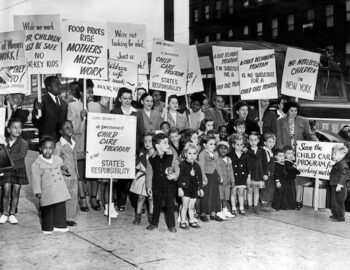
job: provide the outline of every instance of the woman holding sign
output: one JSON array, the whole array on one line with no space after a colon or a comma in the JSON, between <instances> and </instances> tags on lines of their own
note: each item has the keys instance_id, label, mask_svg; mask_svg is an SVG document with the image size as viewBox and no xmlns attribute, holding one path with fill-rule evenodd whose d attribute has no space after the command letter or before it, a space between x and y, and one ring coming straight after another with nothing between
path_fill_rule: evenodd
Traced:
<instances>
[{"instance_id":1,"label":"woman holding sign","mask_svg":"<svg viewBox=\"0 0 350 270\"><path fill-rule=\"evenodd\" d=\"M286 116L281 118L277 120L276 146L278 148L282 148L287 145L292 146L295 151L296 143L298 140L317 141L317 137L311 130L307 119L298 115L299 111L299 104L294 101L289 101L284 104L283 110ZM302 195L303 185L308 182L308 178L298 177L296 179L296 199L297 209L300 209L302 206Z\"/></svg>"}]
</instances>

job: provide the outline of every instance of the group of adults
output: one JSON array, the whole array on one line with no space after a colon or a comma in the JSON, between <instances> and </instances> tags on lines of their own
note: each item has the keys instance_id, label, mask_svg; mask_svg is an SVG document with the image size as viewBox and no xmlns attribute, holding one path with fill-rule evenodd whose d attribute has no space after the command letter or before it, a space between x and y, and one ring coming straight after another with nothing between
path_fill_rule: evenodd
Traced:
<instances>
[{"instance_id":1,"label":"group of adults","mask_svg":"<svg viewBox=\"0 0 350 270\"><path fill-rule=\"evenodd\" d=\"M311 130L307 119L299 115L299 103L281 98L273 105L270 100L260 100L262 120L258 120L259 111L244 101L239 101L234 106L235 115L231 116L225 105L225 100L223 96L214 96L212 100L212 106L208 108L208 99L203 93L193 93L189 99L189 107L179 108L179 97L172 95L168 97L167 104L163 101L159 91L148 92L143 88L137 89L136 100L133 100L133 91L126 88L121 88L111 110L108 98L93 96L93 84L92 80L86 80L86 89L87 109L83 105L83 80L75 81L70 84L70 96L64 100L61 95L62 87L59 77L51 76L44 81L47 93L43 95L41 103L35 101L32 113L32 122L38 129L40 138L45 135L49 135L57 140L60 136L60 125L67 119L73 122L78 160L79 173L83 177L85 170L85 156L86 118L87 112L96 112L128 115L137 117L137 133L135 137L138 148L142 137L145 132L159 130L162 122L167 121L171 127L176 127L181 131L189 128L198 130L201 122L205 118L214 120L214 129L222 125L227 125L229 134L234 133L233 124L236 119L243 119L246 125L246 134L255 131L265 133L270 132L276 135L276 146L281 147L288 145L295 146L297 140L316 140L315 134ZM99 211L100 205L96 198L98 190L98 179L88 179L89 181L79 181L80 207L82 211L88 211L85 193L90 193L90 204L93 209ZM116 205L120 211L124 210L130 181L119 181L116 186L117 194Z\"/></svg>"}]
</instances>

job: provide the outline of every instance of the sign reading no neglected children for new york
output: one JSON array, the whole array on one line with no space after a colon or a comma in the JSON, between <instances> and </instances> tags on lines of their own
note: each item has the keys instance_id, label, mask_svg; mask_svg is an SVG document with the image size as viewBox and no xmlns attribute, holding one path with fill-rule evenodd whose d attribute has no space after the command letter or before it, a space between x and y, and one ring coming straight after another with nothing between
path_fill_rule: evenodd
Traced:
<instances>
[{"instance_id":1,"label":"sign reading no neglected children for new york","mask_svg":"<svg viewBox=\"0 0 350 270\"><path fill-rule=\"evenodd\" d=\"M243 50L238 52L239 65L240 85L241 100L273 99L278 97L277 87L276 70L275 55L274 50Z\"/></svg>"},{"instance_id":2,"label":"sign reading no neglected children for new york","mask_svg":"<svg viewBox=\"0 0 350 270\"><path fill-rule=\"evenodd\" d=\"M320 54L297 49L291 48L287 48L287 50L284 67L281 88L281 94L309 100L314 100L317 77L319 68Z\"/></svg>"},{"instance_id":3,"label":"sign reading no neglected children for new york","mask_svg":"<svg viewBox=\"0 0 350 270\"><path fill-rule=\"evenodd\" d=\"M238 51L243 49L236 47L230 47L212 46L213 54L214 68L215 74L216 90L218 95L240 95L240 87L238 65Z\"/></svg>"},{"instance_id":4,"label":"sign reading no neglected children for new york","mask_svg":"<svg viewBox=\"0 0 350 270\"><path fill-rule=\"evenodd\" d=\"M21 15L17 16L14 16L14 30L24 30L25 32L24 44L25 48L25 54L27 59L28 73L31 74L50 74L61 73L61 24L60 15Z\"/></svg>"},{"instance_id":5,"label":"sign reading no neglected children for new york","mask_svg":"<svg viewBox=\"0 0 350 270\"><path fill-rule=\"evenodd\" d=\"M25 61L24 48L24 31L16 31L10 32L0 33L0 94L27 93L27 70Z\"/></svg>"},{"instance_id":6,"label":"sign reading no neglected children for new york","mask_svg":"<svg viewBox=\"0 0 350 270\"><path fill-rule=\"evenodd\" d=\"M62 24L62 77L85 78L107 80L108 75L107 62L107 39L106 24L99 22L88 22L73 20L67 20L63 19Z\"/></svg>"},{"instance_id":7,"label":"sign reading no neglected children for new york","mask_svg":"<svg viewBox=\"0 0 350 270\"><path fill-rule=\"evenodd\" d=\"M175 94L182 95L186 93L187 76L188 68L189 45L181 44L163 40L157 39L153 39L152 55L152 59L150 81L149 88L156 90L171 92Z\"/></svg>"},{"instance_id":8,"label":"sign reading no neglected children for new york","mask_svg":"<svg viewBox=\"0 0 350 270\"><path fill-rule=\"evenodd\" d=\"M135 164L136 138L130 139L130 134L136 134L136 116L118 115L112 115L97 113L88 113L87 124L87 145L86 168L86 177L91 178L106 178L133 179L135 176Z\"/></svg>"},{"instance_id":9,"label":"sign reading no neglected children for new york","mask_svg":"<svg viewBox=\"0 0 350 270\"><path fill-rule=\"evenodd\" d=\"M296 161L297 167L301 173L300 176L329 180L330 172L334 163L332 159L332 148L336 145L343 145L340 143L320 142L308 141L297 141L296 152Z\"/></svg>"}]
</instances>

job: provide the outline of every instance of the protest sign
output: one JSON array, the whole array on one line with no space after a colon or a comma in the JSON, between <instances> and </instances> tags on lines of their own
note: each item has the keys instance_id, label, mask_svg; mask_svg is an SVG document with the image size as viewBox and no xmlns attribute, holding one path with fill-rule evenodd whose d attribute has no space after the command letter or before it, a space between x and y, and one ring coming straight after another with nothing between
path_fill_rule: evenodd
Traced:
<instances>
[{"instance_id":1,"label":"protest sign","mask_svg":"<svg viewBox=\"0 0 350 270\"><path fill-rule=\"evenodd\" d=\"M27 81L27 69L25 64L24 43L23 45L24 35L24 31L16 31L12 32L0 33L0 94L24 93L24 94L28 92Z\"/></svg>"},{"instance_id":2,"label":"protest sign","mask_svg":"<svg viewBox=\"0 0 350 270\"><path fill-rule=\"evenodd\" d=\"M189 45L181 44L163 40L157 39L153 39L152 55L152 59L150 81L149 87L155 90L172 92L174 94L185 94L186 92L188 65L189 49Z\"/></svg>"},{"instance_id":3,"label":"protest sign","mask_svg":"<svg viewBox=\"0 0 350 270\"><path fill-rule=\"evenodd\" d=\"M228 47L212 46L213 54L214 68L215 74L216 90L218 95L240 95L239 79L238 62L238 52L242 48Z\"/></svg>"},{"instance_id":4,"label":"protest sign","mask_svg":"<svg viewBox=\"0 0 350 270\"><path fill-rule=\"evenodd\" d=\"M86 178L106 178L133 179L135 176L135 164L136 142L136 136L130 136L130 134L136 134L136 117L134 116L94 113L88 113L87 124L87 140L86 173Z\"/></svg>"},{"instance_id":5,"label":"protest sign","mask_svg":"<svg viewBox=\"0 0 350 270\"><path fill-rule=\"evenodd\" d=\"M138 75L137 89L138 88L144 88L148 93L148 82L147 75Z\"/></svg>"},{"instance_id":6,"label":"protest sign","mask_svg":"<svg viewBox=\"0 0 350 270\"><path fill-rule=\"evenodd\" d=\"M113 59L125 61L130 62L137 64L139 74L149 74L148 63L147 43L146 32L146 26L144 25L124 23L108 23L108 39L109 57Z\"/></svg>"},{"instance_id":7,"label":"protest sign","mask_svg":"<svg viewBox=\"0 0 350 270\"><path fill-rule=\"evenodd\" d=\"M119 89L115 84L110 81L102 80L93 80L94 86L93 91L93 95L95 96L99 96L115 98L117 97Z\"/></svg>"},{"instance_id":8,"label":"protest sign","mask_svg":"<svg viewBox=\"0 0 350 270\"><path fill-rule=\"evenodd\" d=\"M106 24L98 22L91 22L71 20L64 20L62 22L62 76L64 77L85 78L107 80L108 75L107 64L107 41Z\"/></svg>"},{"instance_id":9,"label":"protest sign","mask_svg":"<svg viewBox=\"0 0 350 270\"><path fill-rule=\"evenodd\" d=\"M284 66L281 88L281 94L309 100L314 100L316 84L319 66L320 58L320 54L292 48L287 48L287 51Z\"/></svg>"},{"instance_id":10,"label":"protest sign","mask_svg":"<svg viewBox=\"0 0 350 270\"><path fill-rule=\"evenodd\" d=\"M189 47L189 57L188 66L187 85L187 89L186 94L191 94L196 92L200 92L204 91L203 83L202 79L200 66L197 49L196 45L193 45Z\"/></svg>"},{"instance_id":11,"label":"protest sign","mask_svg":"<svg viewBox=\"0 0 350 270\"><path fill-rule=\"evenodd\" d=\"M275 55L274 50L244 50L238 52L239 64L240 88L241 99L244 100L271 99L278 98L277 85L276 72Z\"/></svg>"},{"instance_id":12,"label":"protest sign","mask_svg":"<svg viewBox=\"0 0 350 270\"><path fill-rule=\"evenodd\" d=\"M25 30L25 37L24 41L25 53L27 61L28 71L29 74L50 74L61 73L61 44L60 15L19 15L14 17L14 30Z\"/></svg>"},{"instance_id":13,"label":"protest sign","mask_svg":"<svg viewBox=\"0 0 350 270\"><path fill-rule=\"evenodd\" d=\"M334 162L332 159L332 147L338 144L336 143L323 142L307 141L297 141L296 152L296 161L297 167L301 173L300 176L329 180L329 175Z\"/></svg>"}]
</instances>

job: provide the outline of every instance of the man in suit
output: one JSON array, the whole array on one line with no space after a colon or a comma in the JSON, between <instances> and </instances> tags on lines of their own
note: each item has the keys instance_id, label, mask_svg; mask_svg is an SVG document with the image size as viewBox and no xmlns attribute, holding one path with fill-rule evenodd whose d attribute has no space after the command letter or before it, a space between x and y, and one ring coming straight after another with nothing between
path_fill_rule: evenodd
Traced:
<instances>
[{"instance_id":1,"label":"man in suit","mask_svg":"<svg viewBox=\"0 0 350 270\"><path fill-rule=\"evenodd\" d=\"M62 87L59 78L56 76L50 76L45 79L44 83L46 89L48 93L43 96L41 104L36 99L34 102L34 106L32 114L32 121L33 125L39 129L39 138L41 138L45 135L51 136L57 141L60 137L59 133L60 125L66 120L67 116L67 105L65 101L60 97Z\"/></svg>"},{"instance_id":2,"label":"man in suit","mask_svg":"<svg viewBox=\"0 0 350 270\"><path fill-rule=\"evenodd\" d=\"M214 108L210 108L204 111L205 117L205 118L214 120L214 129L218 129L217 128L222 125L226 125L230 121L230 117L229 113L224 110L225 104L224 98L218 95L213 97L213 102Z\"/></svg>"}]
</instances>

